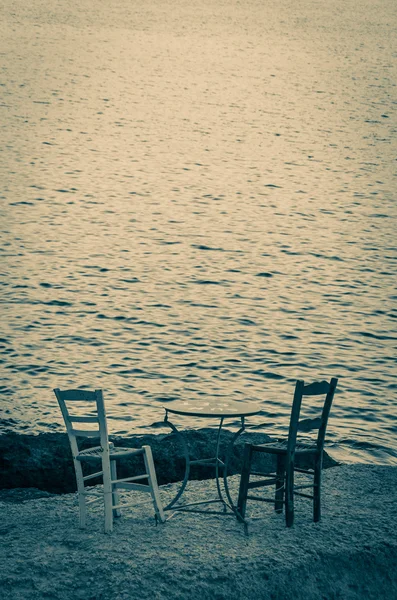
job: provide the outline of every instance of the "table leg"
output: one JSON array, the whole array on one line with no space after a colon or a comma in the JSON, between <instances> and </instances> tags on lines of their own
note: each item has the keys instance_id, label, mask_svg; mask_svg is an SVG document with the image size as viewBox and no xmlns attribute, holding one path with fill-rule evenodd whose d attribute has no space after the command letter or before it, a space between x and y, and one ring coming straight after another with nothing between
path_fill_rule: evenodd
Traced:
<instances>
[{"instance_id":1,"label":"table leg","mask_svg":"<svg viewBox=\"0 0 397 600\"><path fill-rule=\"evenodd\" d=\"M185 440L182 434L178 430L173 423L168 420L168 416L167 411L165 416L164 421L173 431L176 435L182 446L184 454L185 460L185 472L183 481L180 488L178 492L171 502L163 509L168 510L176 503L183 493L186 487L189 478L190 470L190 460L188 448Z\"/></svg>"},{"instance_id":2,"label":"table leg","mask_svg":"<svg viewBox=\"0 0 397 600\"><path fill-rule=\"evenodd\" d=\"M226 512L226 503L223 497L219 479L219 469L220 463L224 469L225 465L219 457L220 444L220 440L221 434L224 418L221 418L220 423L218 429L216 445L215 464L215 476L217 489L219 498L223 504L223 512Z\"/></svg>"},{"instance_id":3,"label":"table leg","mask_svg":"<svg viewBox=\"0 0 397 600\"><path fill-rule=\"evenodd\" d=\"M234 504L230 494L230 492L227 480L228 470L228 466L232 451L235 444L240 435L244 432L245 428L245 419L243 415L241 418L241 426L239 430L235 433L230 443L225 459L223 476L223 480L225 492L229 503L228 505L234 513L238 520L242 522L246 523L245 519L242 517Z\"/></svg>"}]
</instances>

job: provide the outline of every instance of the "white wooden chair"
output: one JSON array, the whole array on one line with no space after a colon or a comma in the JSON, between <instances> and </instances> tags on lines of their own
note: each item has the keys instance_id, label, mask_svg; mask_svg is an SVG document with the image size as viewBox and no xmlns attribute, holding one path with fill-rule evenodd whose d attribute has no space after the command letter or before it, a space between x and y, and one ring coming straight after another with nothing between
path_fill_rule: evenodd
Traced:
<instances>
[{"instance_id":1,"label":"white wooden chair","mask_svg":"<svg viewBox=\"0 0 397 600\"><path fill-rule=\"evenodd\" d=\"M115 447L111 441L109 443L106 417L102 390L89 391L85 390L65 390L55 389L54 392L58 401L65 423L72 452L77 484L80 515L80 527L84 528L86 524L86 513L87 505L103 498L105 513L105 533L110 533L113 528L113 516L117 517L121 516L120 508L133 505L135 503L120 504L118 490L122 488L150 493L153 501L156 521L164 522L165 518L160 498L152 454L150 446L144 446L139 449ZM117 479L116 460L142 454L145 466L145 474L121 479ZM72 404L78 402L87 402L92 404L93 410L89 416L79 416L71 414L67 402ZM89 449L80 450L77 441L77 437L91 437L100 439L100 445ZM101 463L102 469L89 475L84 475L82 466L83 462L92 463ZM85 487L85 482L101 476L103 483L103 492ZM78 429L80 424L94 424L96 429ZM139 482L146 479L149 483L145 484ZM87 496L95 497L87 501Z\"/></svg>"}]
</instances>

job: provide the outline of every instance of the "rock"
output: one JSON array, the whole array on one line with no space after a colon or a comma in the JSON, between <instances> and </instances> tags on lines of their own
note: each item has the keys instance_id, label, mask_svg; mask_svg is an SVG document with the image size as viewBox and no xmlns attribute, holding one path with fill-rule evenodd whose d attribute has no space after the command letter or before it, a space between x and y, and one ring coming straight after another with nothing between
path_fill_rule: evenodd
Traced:
<instances>
[{"instance_id":1,"label":"rock","mask_svg":"<svg viewBox=\"0 0 397 600\"><path fill-rule=\"evenodd\" d=\"M52 493L68 493L76 490L75 476L69 443L66 433L44 433L37 435L7 433L0 436L0 489L23 488L35 488ZM117 446L137 448L149 444L152 448L159 485L183 480L185 469L184 448L173 432L166 434L152 434L109 438ZM188 446L191 460L214 457L217 431L212 429L200 430L189 430L182 433ZM228 474L236 474L240 473L243 447L246 442L263 443L271 440L266 434L247 432L237 440L230 458ZM118 471L120 477L131 476L142 472L142 460L139 456L120 461ZM190 479L207 479L215 476L213 467L191 466ZM222 435L221 451L220 456L224 456L234 434L226 429ZM261 468L271 468L273 458L268 455L261 455ZM326 454L324 460L324 468L338 464ZM88 439L82 441L82 448L98 444L98 440Z\"/></svg>"},{"instance_id":2,"label":"rock","mask_svg":"<svg viewBox=\"0 0 397 600\"><path fill-rule=\"evenodd\" d=\"M35 500L45 498L49 498L55 495L45 491L34 488L11 488L7 489L0 489L0 501L8 503L17 504L32 500Z\"/></svg>"}]
</instances>

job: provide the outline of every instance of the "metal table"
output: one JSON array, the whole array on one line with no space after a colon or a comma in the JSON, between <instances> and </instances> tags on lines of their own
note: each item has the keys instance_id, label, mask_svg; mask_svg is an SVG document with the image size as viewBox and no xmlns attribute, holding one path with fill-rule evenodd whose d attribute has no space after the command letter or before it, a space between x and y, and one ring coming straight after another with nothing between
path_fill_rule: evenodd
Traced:
<instances>
[{"instance_id":1,"label":"metal table","mask_svg":"<svg viewBox=\"0 0 397 600\"><path fill-rule=\"evenodd\" d=\"M165 413L164 421L173 431L177 436L183 448L186 463L184 479L179 490L174 498L163 510L167 511L172 510L176 512L198 512L208 514L227 514L236 516L239 520L243 520L234 505L228 487L227 476L228 464L235 442L245 429L245 417L258 414L262 409L258 403L242 403L230 401L202 401L175 401L163 406ZM190 461L188 448L184 437L169 419L169 413L191 417L219 419L215 454L213 458ZM177 503L181 497L188 483L191 465L214 466L217 492L217 499L207 500L185 504ZM240 429L234 434L223 462L219 456L221 433L225 419L235 419L240 418L241 424ZM222 511L200 510L199 505L222 503ZM221 480L220 469L223 470L223 491L221 487Z\"/></svg>"}]
</instances>

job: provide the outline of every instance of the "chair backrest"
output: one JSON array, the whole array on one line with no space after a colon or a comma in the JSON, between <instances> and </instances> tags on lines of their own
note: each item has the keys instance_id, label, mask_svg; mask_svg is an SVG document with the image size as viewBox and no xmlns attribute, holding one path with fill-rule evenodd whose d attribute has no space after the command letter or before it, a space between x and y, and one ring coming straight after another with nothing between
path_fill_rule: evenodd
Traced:
<instances>
[{"instance_id":1,"label":"chair backrest","mask_svg":"<svg viewBox=\"0 0 397 600\"><path fill-rule=\"evenodd\" d=\"M73 455L74 459L79 452L77 437L91 437L100 439L100 444L104 451L107 451L109 446L106 416L103 397L102 390L97 390L93 391L72 389L68 390L61 390L57 388L54 392L58 401L65 423ZM90 415L84 416L72 414L70 405L79 402L88 403L93 410L90 411ZM98 426L91 429L78 428L82 424L93 424ZM94 417L91 412L95 412Z\"/></svg>"},{"instance_id":2,"label":"chair backrest","mask_svg":"<svg viewBox=\"0 0 397 600\"><path fill-rule=\"evenodd\" d=\"M321 452L324 446L325 435L330 411L338 380L333 377L330 382L324 381L316 382L306 385L301 379L296 382L290 421L287 449L289 453L293 453L295 449L298 431L301 423L299 420L303 396L325 396L324 402L321 415L318 419L312 420L313 425L310 429L318 429L317 442L317 450Z\"/></svg>"}]
</instances>

